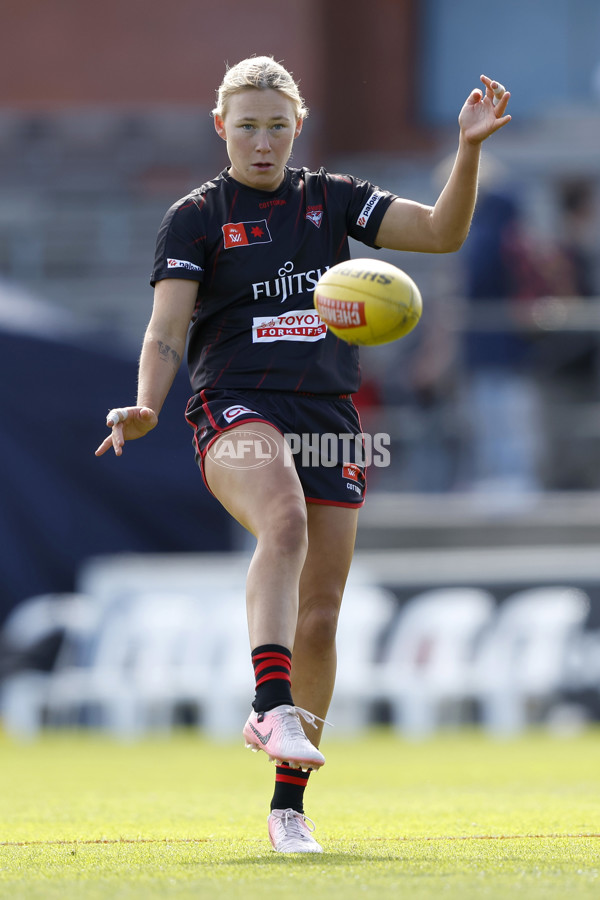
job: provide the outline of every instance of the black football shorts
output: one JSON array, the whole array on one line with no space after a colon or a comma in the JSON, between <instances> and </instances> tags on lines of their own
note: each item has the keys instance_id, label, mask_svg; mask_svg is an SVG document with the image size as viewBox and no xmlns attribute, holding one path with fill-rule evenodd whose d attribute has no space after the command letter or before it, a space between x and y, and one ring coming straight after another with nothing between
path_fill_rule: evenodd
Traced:
<instances>
[{"instance_id":1,"label":"black football shorts","mask_svg":"<svg viewBox=\"0 0 600 900\"><path fill-rule=\"evenodd\" d=\"M307 502L350 507L363 506L366 490L366 469L368 462L359 416L350 395L343 396L250 390L239 391L211 389L192 396L186 408L186 419L193 429L196 458L205 481L204 460L210 450L213 459L221 465L257 467L270 464L273 448L264 436L252 431L252 423L264 422L271 425L284 436L293 454L293 459ZM211 450L218 437L233 429L238 429L229 441L223 440Z\"/></svg>"}]
</instances>

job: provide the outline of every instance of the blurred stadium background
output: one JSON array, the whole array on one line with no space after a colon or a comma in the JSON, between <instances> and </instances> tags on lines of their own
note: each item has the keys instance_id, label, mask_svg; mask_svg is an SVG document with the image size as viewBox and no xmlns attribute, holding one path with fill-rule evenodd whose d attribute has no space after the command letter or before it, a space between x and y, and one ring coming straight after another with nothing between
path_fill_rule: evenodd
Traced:
<instances>
[{"instance_id":1,"label":"blurred stadium background","mask_svg":"<svg viewBox=\"0 0 600 900\"><path fill-rule=\"evenodd\" d=\"M340 655L354 662L341 672L336 714L349 729L385 719L416 735L448 723L478 720L497 732L541 722L565 730L598 719L600 680L600 7L595 0L506 0L495 14L472 0L373 0L367 9L357 0L265 0L258 6L234 2L107 0L100 7L68 0L2 5L4 48L0 61L0 469L0 642L1 712L8 729L29 734L46 723L99 724L125 733L190 720L225 735L231 723L215 721L200 687L221 672L188 669L167 691L168 651L161 608L169 607L175 652L191 619L186 597L198 600L197 639L220 639L216 614L202 620L203 600L223 608L226 624L243 623L243 575L250 543L208 495L196 470L183 411L189 391L182 368L156 431L120 459L94 459L107 408L134 399L138 351L153 299L148 282L157 228L170 203L227 165L209 114L225 66L253 53L275 55L298 77L311 111L292 162L354 173L411 198L433 202L457 141L457 112L483 71L510 88L513 122L485 147L480 207L466 248L450 257L390 254L421 286L425 309L419 329L400 343L363 352L364 385L357 399L366 431L390 434L391 466L371 469L369 499L361 515L356 564L340 636ZM249 683L244 660L229 689L232 710ZM237 634L226 651L243 658L243 635ZM140 617L148 626L147 644L140 648Z\"/></svg>"}]
</instances>

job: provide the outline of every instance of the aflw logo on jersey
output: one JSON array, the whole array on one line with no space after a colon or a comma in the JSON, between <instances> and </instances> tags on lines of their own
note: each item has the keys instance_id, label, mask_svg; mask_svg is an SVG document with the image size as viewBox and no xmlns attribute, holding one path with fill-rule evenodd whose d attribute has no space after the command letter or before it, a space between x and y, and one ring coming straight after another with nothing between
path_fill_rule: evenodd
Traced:
<instances>
[{"instance_id":1,"label":"aflw logo on jersey","mask_svg":"<svg viewBox=\"0 0 600 900\"><path fill-rule=\"evenodd\" d=\"M330 266L326 266L324 270L318 269L293 274L294 264L288 260L278 271L278 277L269 281L252 284L254 300L267 299L276 299L283 303L289 297L295 294L301 294L314 291L321 276Z\"/></svg>"},{"instance_id":2,"label":"aflw logo on jersey","mask_svg":"<svg viewBox=\"0 0 600 900\"><path fill-rule=\"evenodd\" d=\"M258 221L235 223L228 223L222 226L224 238L224 249L230 249L236 247L260 243L267 243L272 241L272 239L265 219Z\"/></svg>"},{"instance_id":3,"label":"aflw logo on jersey","mask_svg":"<svg viewBox=\"0 0 600 900\"><path fill-rule=\"evenodd\" d=\"M304 310L293 310L279 316L262 316L253 318L252 343L267 342L273 342L281 340L292 341L304 341L313 342L326 338L327 326L322 322L316 311Z\"/></svg>"}]
</instances>

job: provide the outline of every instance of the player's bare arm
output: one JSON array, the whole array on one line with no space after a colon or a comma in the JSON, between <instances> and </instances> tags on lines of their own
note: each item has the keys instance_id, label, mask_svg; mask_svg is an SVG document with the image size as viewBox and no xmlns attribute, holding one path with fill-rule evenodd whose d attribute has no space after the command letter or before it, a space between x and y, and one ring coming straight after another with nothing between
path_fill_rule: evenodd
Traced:
<instances>
[{"instance_id":1,"label":"player's bare arm","mask_svg":"<svg viewBox=\"0 0 600 900\"><path fill-rule=\"evenodd\" d=\"M112 447L117 456L121 456L125 441L138 439L157 426L159 415L184 355L187 332L197 297L198 282L173 279L165 279L157 283L155 290L153 312L145 334L139 363L137 400L135 405L112 409L107 416L107 426L111 428L111 432L96 450L96 456L101 456Z\"/></svg>"},{"instance_id":2,"label":"player's bare arm","mask_svg":"<svg viewBox=\"0 0 600 900\"><path fill-rule=\"evenodd\" d=\"M505 113L511 94L498 82L482 75L481 80L486 90L477 88L471 92L459 114L459 146L452 172L434 207L399 198L390 205L383 219L377 238L377 244L388 249L420 252L441 253L453 252L460 249L468 234L476 202L481 143L509 122L511 117Z\"/></svg>"},{"instance_id":3,"label":"player's bare arm","mask_svg":"<svg viewBox=\"0 0 600 900\"><path fill-rule=\"evenodd\" d=\"M157 341L158 348L162 358L166 360L170 360L177 370L181 362L181 355L174 348L160 340Z\"/></svg>"}]
</instances>

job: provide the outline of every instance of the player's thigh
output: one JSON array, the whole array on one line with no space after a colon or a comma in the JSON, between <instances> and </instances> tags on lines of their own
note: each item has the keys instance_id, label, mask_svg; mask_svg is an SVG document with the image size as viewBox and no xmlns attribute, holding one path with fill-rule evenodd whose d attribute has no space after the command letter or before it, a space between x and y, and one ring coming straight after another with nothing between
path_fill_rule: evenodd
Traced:
<instances>
[{"instance_id":1,"label":"player's thigh","mask_svg":"<svg viewBox=\"0 0 600 900\"><path fill-rule=\"evenodd\" d=\"M286 518L300 519L306 526L306 506L303 492L288 445L279 431L267 423L261 422L252 423L227 430L212 444L204 459L204 475L211 491L228 512L254 535L258 535L263 527Z\"/></svg>"}]
</instances>

